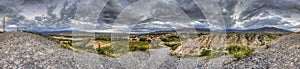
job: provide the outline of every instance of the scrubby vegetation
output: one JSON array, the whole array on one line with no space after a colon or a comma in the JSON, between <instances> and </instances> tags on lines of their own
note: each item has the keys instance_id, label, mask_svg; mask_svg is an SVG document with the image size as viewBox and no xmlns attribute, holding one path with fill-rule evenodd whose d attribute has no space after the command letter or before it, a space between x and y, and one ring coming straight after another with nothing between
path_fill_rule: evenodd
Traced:
<instances>
[{"instance_id":1,"label":"scrubby vegetation","mask_svg":"<svg viewBox=\"0 0 300 69\"><path fill-rule=\"evenodd\" d=\"M129 42L129 45L130 51L145 51L149 49L150 49L150 43L148 42Z\"/></svg>"},{"instance_id":2,"label":"scrubby vegetation","mask_svg":"<svg viewBox=\"0 0 300 69\"><path fill-rule=\"evenodd\" d=\"M209 60L211 59L220 57L226 55L230 55L235 58L239 59L245 56L247 56L254 52L255 49L253 48L251 48L247 46L242 46L232 45L227 47L226 46L226 51L228 52L222 51L216 51L209 49L202 49L200 53L199 52L199 57L204 57L207 59L205 60ZM175 56L180 58L181 57L183 56L176 53L171 53L172 56Z\"/></svg>"},{"instance_id":3,"label":"scrubby vegetation","mask_svg":"<svg viewBox=\"0 0 300 69\"><path fill-rule=\"evenodd\" d=\"M247 46L242 46L233 45L226 47L226 51L227 49L228 53L220 51L215 51L207 49L204 49L201 51L199 56L201 57L206 56L206 59L209 60L213 58L217 58L228 54L232 55L232 57L240 59L241 58L245 56L250 55L253 51L254 53L254 48L251 48Z\"/></svg>"},{"instance_id":4,"label":"scrubby vegetation","mask_svg":"<svg viewBox=\"0 0 300 69\"><path fill-rule=\"evenodd\" d=\"M108 46L97 48L96 49L97 53L103 55L111 57L115 57L122 56L120 55L127 53L125 52L134 51L145 51L151 48L149 44L151 43L147 42L138 42L134 41L136 42L129 42L128 45L130 46L128 47L123 45L128 44L126 43L112 43L113 46ZM129 51L128 49L129 48Z\"/></svg>"},{"instance_id":5,"label":"scrubby vegetation","mask_svg":"<svg viewBox=\"0 0 300 69\"><path fill-rule=\"evenodd\" d=\"M181 45L181 42L177 41L175 42L165 42L164 44L169 47L172 49L170 50L175 50L177 47Z\"/></svg>"},{"instance_id":6,"label":"scrubby vegetation","mask_svg":"<svg viewBox=\"0 0 300 69\"><path fill-rule=\"evenodd\" d=\"M73 50L73 48L71 46L71 42L62 42L60 43L61 47L62 47L69 50Z\"/></svg>"},{"instance_id":7,"label":"scrubby vegetation","mask_svg":"<svg viewBox=\"0 0 300 69\"><path fill-rule=\"evenodd\" d=\"M96 40L109 41L111 41L111 36L109 35L98 35L95 37L95 41Z\"/></svg>"},{"instance_id":8,"label":"scrubby vegetation","mask_svg":"<svg viewBox=\"0 0 300 69\"><path fill-rule=\"evenodd\" d=\"M265 47L264 45L264 50L266 50L270 48L270 45L266 45Z\"/></svg>"},{"instance_id":9,"label":"scrubby vegetation","mask_svg":"<svg viewBox=\"0 0 300 69\"><path fill-rule=\"evenodd\" d=\"M97 53L100 54L112 57L116 57L112 55L113 52L113 48L111 46L107 46L107 47L96 48Z\"/></svg>"},{"instance_id":10,"label":"scrubby vegetation","mask_svg":"<svg viewBox=\"0 0 300 69\"><path fill-rule=\"evenodd\" d=\"M167 38L161 38L162 41L167 42L180 41L180 40L179 36L171 35L173 36L167 36Z\"/></svg>"},{"instance_id":11,"label":"scrubby vegetation","mask_svg":"<svg viewBox=\"0 0 300 69\"><path fill-rule=\"evenodd\" d=\"M181 41L179 37L180 36L172 35L171 36L167 36L167 38L161 38L162 41L166 43L163 44L171 48L171 50L175 50L177 47L181 45Z\"/></svg>"},{"instance_id":12,"label":"scrubby vegetation","mask_svg":"<svg viewBox=\"0 0 300 69\"><path fill-rule=\"evenodd\" d=\"M228 46L226 49L229 53L230 54L235 58L239 58L238 59L245 56L250 55L253 51L254 53L254 48L251 48L247 46L243 46L231 45L233 46Z\"/></svg>"},{"instance_id":13,"label":"scrubby vegetation","mask_svg":"<svg viewBox=\"0 0 300 69\"><path fill-rule=\"evenodd\" d=\"M217 58L227 54L228 53L224 52L215 51L207 49L204 49L201 51L199 56L201 57L206 56L206 60L209 60L213 58Z\"/></svg>"},{"instance_id":14,"label":"scrubby vegetation","mask_svg":"<svg viewBox=\"0 0 300 69\"><path fill-rule=\"evenodd\" d=\"M127 43L127 38L123 38L125 39L124 41L126 42L112 42L111 39L118 38L120 37L116 37L109 35L111 34L107 34L87 35L76 35L70 34L54 35L50 34L51 38L56 39L53 41L55 41L59 44L64 48L74 51L80 52L95 53L102 55L113 57L117 57L120 55L126 54L127 52L142 51L146 51L152 48L154 48L156 49L156 46L166 47L170 47L171 50L175 50L178 46L180 46L182 42L179 37L178 35L170 34L136 34L130 35L129 40ZM76 40L79 39L82 38L94 38L89 40L88 39L80 40ZM157 42L157 44L153 44L151 42L155 41L164 41L162 42ZM62 43L65 41L71 41L73 42L66 43ZM115 40L118 41L123 41L121 40ZM163 43L163 45L159 44L162 43Z\"/></svg>"},{"instance_id":15,"label":"scrubby vegetation","mask_svg":"<svg viewBox=\"0 0 300 69\"><path fill-rule=\"evenodd\" d=\"M151 40L149 40L146 38L140 38L141 39L138 41L142 42L151 42Z\"/></svg>"},{"instance_id":16,"label":"scrubby vegetation","mask_svg":"<svg viewBox=\"0 0 300 69\"><path fill-rule=\"evenodd\" d=\"M170 55L178 58L179 58L183 57L178 54L173 52L172 53L171 51Z\"/></svg>"},{"instance_id":17,"label":"scrubby vegetation","mask_svg":"<svg viewBox=\"0 0 300 69\"><path fill-rule=\"evenodd\" d=\"M211 53L214 51L207 49L203 49L200 53L200 57L204 56L208 56L212 54Z\"/></svg>"}]
</instances>

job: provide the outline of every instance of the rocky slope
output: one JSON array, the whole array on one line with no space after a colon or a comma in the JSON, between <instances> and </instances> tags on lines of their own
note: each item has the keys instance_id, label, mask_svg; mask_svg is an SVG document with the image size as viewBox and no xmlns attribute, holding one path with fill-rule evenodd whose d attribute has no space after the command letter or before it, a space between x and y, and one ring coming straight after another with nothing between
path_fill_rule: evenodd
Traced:
<instances>
[{"instance_id":1,"label":"rocky slope","mask_svg":"<svg viewBox=\"0 0 300 69\"><path fill-rule=\"evenodd\" d=\"M110 60L109 58L100 57L96 55L92 54L85 54L75 53L65 49L61 48L56 43L51 41L44 37L37 35L29 33L4 33L0 35L0 68L8 69L11 68L15 69L20 68L47 68L45 69L52 68L75 68L73 69L80 68L101 68L99 69L108 68L121 68L120 64Z\"/></svg>"},{"instance_id":2,"label":"rocky slope","mask_svg":"<svg viewBox=\"0 0 300 69\"><path fill-rule=\"evenodd\" d=\"M262 33L256 32L258 33L228 33L227 32L225 41L223 41L220 39L215 39L217 38L221 38L214 35L211 35L207 34L201 35L197 38L191 41L185 43L178 47L174 52L180 55L187 55L196 56L200 54L201 50L205 48L205 49L210 48L210 49L218 47L218 46L212 44L214 43L225 42L226 46L225 44L226 47L232 45L245 46L249 46L253 48L261 48L269 45L270 43L278 38L283 35L288 33ZM257 51L259 51L258 49Z\"/></svg>"},{"instance_id":3,"label":"rocky slope","mask_svg":"<svg viewBox=\"0 0 300 69\"><path fill-rule=\"evenodd\" d=\"M299 69L300 64L299 61L300 63L299 57L300 59L300 42L299 44L300 38L300 34L298 33L293 33L295 34L286 35L278 38L278 40L276 40L271 43L270 42L270 47L264 51L260 52L256 52L250 55L240 59L235 59L229 56L222 56L218 58L207 60L209 61L201 60L200 61L201 57L200 58L192 59L198 61L198 64L197 64L193 66L196 66L191 68L200 69L204 68L213 69L219 68L224 69L276 69L280 68L287 69ZM172 59L174 60L169 60L164 63L163 65L167 66L165 67L170 67L175 66L176 63L179 63L175 61L177 60ZM188 61L185 59L180 59L183 60ZM188 62L191 63L193 62Z\"/></svg>"},{"instance_id":4,"label":"rocky slope","mask_svg":"<svg viewBox=\"0 0 300 69\"><path fill-rule=\"evenodd\" d=\"M267 69L275 69L279 68L288 69L299 69L300 64L299 61L300 63L299 57L300 59L300 42L299 44L300 39L300 35L299 33L297 34L293 34L284 36L280 38L276 41L272 42L272 43L268 49L264 52L254 54L246 58L233 62L228 64L224 64L224 67L227 68L238 68L236 69L245 68L256 68L262 69L260 68Z\"/></svg>"}]
</instances>

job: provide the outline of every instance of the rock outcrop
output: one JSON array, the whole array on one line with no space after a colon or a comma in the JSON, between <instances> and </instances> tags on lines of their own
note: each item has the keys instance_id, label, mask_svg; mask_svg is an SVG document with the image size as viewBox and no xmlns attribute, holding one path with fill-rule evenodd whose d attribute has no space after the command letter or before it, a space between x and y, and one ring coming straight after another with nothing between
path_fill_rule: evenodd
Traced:
<instances>
[{"instance_id":1,"label":"rock outcrop","mask_svg":"<svg viewBox=\"0 0 300 69\"><path fill-rule=\"evenodd\" d=\"M279 39L271 43L270 47L264 52L257 53L250 56L237 61L233 62L229 64L224 64L224 68L230 68L243 69L247 68L251 69L275 69L279 68L288 69L299 69L300 67L300 45L300 34L290 34L292 35L288 35L280 37Z\"/></svg>"},{"instance_id":2,"label":"rock outcrop","mask_svg":"<svg viewBox=\"0 0 300 69\"><path fill-rule=\"evenodd\" d=\"M227 33L226 36L223 37L226 39L217 39L217 40L214 38L221 38L216 36L207 34L201 35L197 38L191 41L189 41L183 44L176 49L173 53L176 53L180 55L186 55L195 56L199 55L202 49L211 49L219 46L212 45L217 43L226 42L223 44L226 44L225 47L228 46L233 45L244 46L248 46L254 48L268 46L271 42L275 40L281 36L288 33Z\"/></svg>"}]
</instances>

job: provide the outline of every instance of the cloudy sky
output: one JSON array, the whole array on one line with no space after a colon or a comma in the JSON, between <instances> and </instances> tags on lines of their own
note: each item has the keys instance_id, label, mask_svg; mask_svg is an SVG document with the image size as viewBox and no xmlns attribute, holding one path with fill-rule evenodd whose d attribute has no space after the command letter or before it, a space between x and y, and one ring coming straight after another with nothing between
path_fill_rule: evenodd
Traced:
<instances>
[{"instance_id":1,"label":"cloudy sky","mask_svg":"<svg viewBox=\"0 0 300 69\"><path fill-rule=\"evenodd\" d=\"M132 29L135 31L154 31L158 29L183 28L211 28L213 27L210 22L207 22L207 11L216 12L220 11L220 15L215 17L224 19L224 26L228 29L252 29L264 27L275 27L289 30L294 31L300 31L300 0L217 0L215 5L219 6L219 10L203 10L203 7L210 7L211 3L202 2L198 0L192 1L194 0L0 0L0 17L7 16L7 30L13 30L18 26L21 30L42 31L73 30L80 30L92 32L103 32L120 31L129 31L125 29ZM2 22L0 27L2 29ZM2 17L0 20L2 21Z\"/></svg>"}]
</instances>

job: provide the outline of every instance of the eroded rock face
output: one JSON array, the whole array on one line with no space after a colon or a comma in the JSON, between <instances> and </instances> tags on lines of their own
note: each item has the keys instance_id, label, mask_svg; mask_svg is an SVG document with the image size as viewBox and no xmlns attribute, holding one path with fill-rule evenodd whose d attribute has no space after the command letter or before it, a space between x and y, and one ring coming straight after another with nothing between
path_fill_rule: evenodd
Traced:
<instances>
[{"instance_id":1,"label":"eroded rock face","mask_svg":"<svg viewBox=\"0 0 300 69\"><path fill-rule=\"evenodd\" d=\"M299 44L300 38L300 34L290 34L292 35L288 35L280 37L279 39L271 43L270 48L268 49L264 52L257 53L247 57L235 62L233 62L229 64L224 64L224 68L235 68L240 69L249 68L253 68L273 69L279 68L288 69L299 69L300 63L300 59L299 61L300 55L300 42Z\"/></svg>"},{"instance_id":2,"label":"eroded rock face","mask_svg":"<svg viewBox=\"0 0 300 69\"><path fill-rule=\"evenodd\" d=\"M201 35L197 38L191 41L189 41L185 43L180 46L175 50L174 49L174 53L176 53L180 55L186 55L195 56L199 55L202 49L206 48L216 50L220 50L217 48L224 48L231 45L246 46L253 47L251 48L263 47L269 45L270 45L271 42L275 40L281 36L285 34L286 33L227 33L225 38L227 39L214 39L216 38L220 38L213 35L205 34L206 35ZM221 42L226 42L223 44L226 44L225 47L218 45L213 45L217 43L223 43Z\"/></svg>"}]
</instances>

